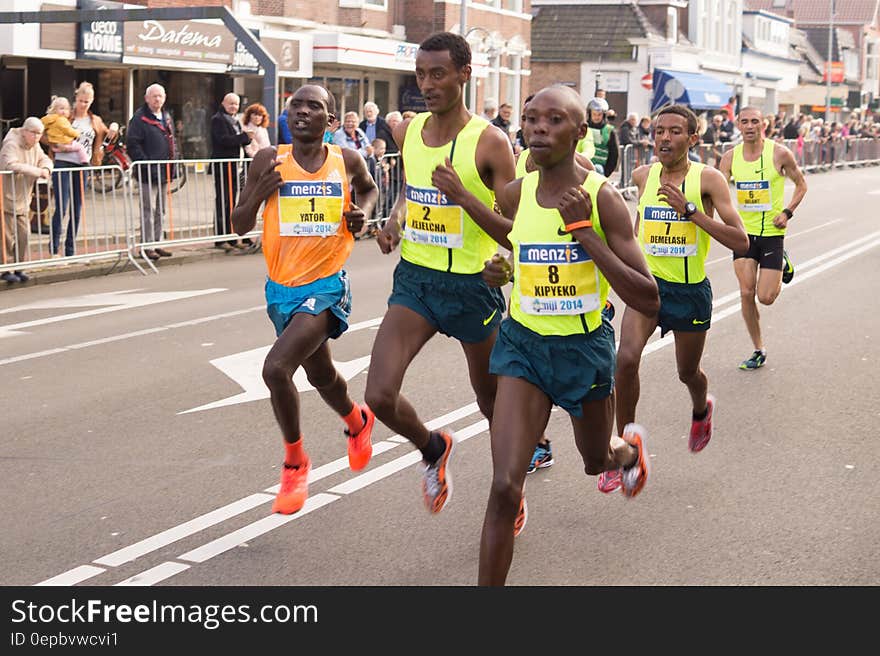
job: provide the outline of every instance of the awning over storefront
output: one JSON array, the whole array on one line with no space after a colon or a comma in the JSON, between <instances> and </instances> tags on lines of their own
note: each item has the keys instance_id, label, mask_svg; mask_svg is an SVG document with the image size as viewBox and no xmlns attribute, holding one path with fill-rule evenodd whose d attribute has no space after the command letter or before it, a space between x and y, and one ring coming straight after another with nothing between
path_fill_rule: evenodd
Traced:
<instances>
[{"instance_id":1,"label":"awning over storefront","mask_svg":"<svg viewBox=\"0 0 880 656\"><path fill-rule=\"evenodd\" d=\"M332 33L314 33L313 60L315 64L328 63L359 67L393 70L413 74L415 69L415 56L419 44L399 41L334 32ZM473 77L488 77L488 58L485 53L473 52L472 57Z\"/></svg>"},{"instance_id":2,"label":"awning over storefront","mask_svg":"<svg viewBox=\"0 0 880 656\"><path fill-rule=\"evenodd\" d=\"M733 94L731 87L708 75L701 73L679 71L663 69L655 69L653 77L654 98L652 104L652 112L670 104L684 104L695 110L720 109Z\"/></svg>"}]
</instances>

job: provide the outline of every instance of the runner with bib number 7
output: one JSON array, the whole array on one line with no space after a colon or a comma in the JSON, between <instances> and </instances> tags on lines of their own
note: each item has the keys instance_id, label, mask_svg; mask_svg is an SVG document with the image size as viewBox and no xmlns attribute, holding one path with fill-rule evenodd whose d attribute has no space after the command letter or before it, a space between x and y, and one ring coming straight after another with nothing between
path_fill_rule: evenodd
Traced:
<instances>
[{"instance_id":1,"label":"runner with bib number 7","mask_svg":"<svg viewBox=\"0 0 880 656\"><path fill-rule=\"evenodd\" d=\"M691 452L700 452L711 439L715 399L708 391L708 379L700 365L712 311L712 289L704 267L712 238L735 252L748 249L748 239L741 219L732 202L727 182L716 169L688 160L688 150L698 142L697 118L688 107L673 104L660 110L654 120L656 163L638 167L631 176L639 194L636 234L650 270L657 282L661 301L659 314L650 318L627 306L623 316L617 363L617 425L619 430L634 421L640 393L639 366L644 347L658 325L663 336L670 331L674 332L676 365L679 380L687 386L692 401L692 418L688 446ZM600 477L599 490L609 493L621 484L610 475ZM716 211L721 221L713 219Z\"/></svg>"}]
</instances>

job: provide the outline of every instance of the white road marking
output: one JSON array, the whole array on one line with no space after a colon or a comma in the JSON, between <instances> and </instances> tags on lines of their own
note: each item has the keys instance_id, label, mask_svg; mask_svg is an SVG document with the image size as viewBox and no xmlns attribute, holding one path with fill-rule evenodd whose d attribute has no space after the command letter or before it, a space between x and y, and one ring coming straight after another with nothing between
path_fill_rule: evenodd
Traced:
<instances>
[{"instance_id":1,"label":"white road marking","mask_svg":"<svg viewBox=\"0 0 880 656\"><path fill-rule=\"evenodd\" d=\"M407 454L352 478L328 490L328 492L338 494L350 494L385 478L422 460L421 452L414 450ZM454 431L458 442L462 442L476 435L488 430L488 422L485 418L458 431Z\"/></svg>"},{"instance_id":2,"label":"white road marking","mask_svg":"<svg viewBox=\"0 0 880 656\"><path fill-rule=\"evenodd\" d=\"M269 390L263 381L262 372L264 360L271 348L271 345L211 360L210 363L238 384L244 391L236 395L177 413L185 414L270 398ZM369 366L370 356L368 355L354 360L342 362L333 360L334 365L345 381L349 381ZM298 367L293 376L293 382L299 392L303 393L315 389L308 381L304 368Z\"/></svg>"},{"instance_id":3,"label":"white road marking","mask_svg":"<svg viewBox=\"0 0 880 656\"><path fill-rule=\"evenodd\" d=\"M183 571L188 569L192 566L190 565L169 561L117 583L115 586L151 586Z\"/></svg>"},{"instance_id":4,"label":"white road marking","mask_svg":"<svg viewBox=\"0 0 880 656\"><path fill-rule=\"evenodd\" d=\"M342 497L331 494L319 493L308 499L304 508L294 515L271 515L181 555L179 559L200 563L287 523ZM880 245L880 230L843 246L827 251L823 255L796 265L796 276L786 287L792 287L822 272ZM420 461L422 457L418 451L413 451L394 460L331 488L328 492L348 494L380 480ZM104 569L87 565L73 569L36 585L72 585L102 573ZM484 419L456 432L463 440L488 430L488 422ZM315 479L320 467L312 472L310 483L343 469L340 463L347 463L345 457L324 465L325 470ZM440 420L470 410L467 414L472 414L477 408L476 402L433 420L431 428L437 427ZM643 357L673 343L672 339L652 341L643 352ZM741 306L737 303L718 312L712 319L716 322L739 312ZM168 574L162 580L169 578L177 573L170 566L164 571ZM146 577L147 572L154 572L151 576L155 579L157 567L141 574ZM396 442L399 435L388 439L387 443ZM737 292L722 298L739 297ZM395 448L393 444L381 450L385 451ZM277 490L277 486L266 491ZM163 533L170 533L174 528Z\"/></svg>"},{"instance_id":5,"label":"white road marking","mask_svg":"<svg viewBox=\"0 0 880 656\"><path fill-rule=\"evenodd\" d=\"M291 515L272 514L188 552L181 555L179 559L200 563L214 557L276 528L305 516L311 512L339 499L341 497L324 493L319 493L309 497L301 510Z\"/></svg>"},{"instance_id":6,"label":"white road marking","mask_svg":"<svg viewBox=\"0 0 880 656\"><path fill-rule=\"evenodd\" d=\"M0 338L21 335L24 329L113 312L160 303L190 298L226 291L226 288L213 288L209 289L174 292L136 293L137 289L67 298L52 299L0 310L0 314L15 312L31 309L43 309L96 306L110 306L1 326L0 327Z\"/></svg>"},{"instance_id":7,"label":"white road marking","mask_svg":"<svg viewBox=\"0 0 880 656\"><path fill-rule=\"evenodd\" d=\"M106 569L88 565L82 565L34 585L37 586L72 586L78 583L103 573Z\"/></svg>"},{"instance_id":8,"label":"white road marking","mask_svg":"<svg viewBox=\"0 0 880 656\"><path fill-rule=\"evenodd\" d=\"M12 357L0 360L0 366L27 360L35 359L61 353L70 350L74 350L121 341L133 338L180 328L190 327L217 320L238 316L256 311L265 311L265 304L245 309L233 311L165 325L157 327L127 333L51 349Z\"/></svg>"},{"instance_id":9,"label":"white road marking","mask_svg":"<svg viewBox=\"0 0 880 656\"><path fill-rule=\"evenodd\" d=\"M237 515L250 510L268 501L272 501L274 497L267 494L257 493L241 499L131 545L106 555L93 561L95 564L116 567L134 560L143 555L152 552L195 533L215 525Z\"/></svg>"},{"instance_id":10,"label":"white road marking","mask_svg":"<svg viewBox=\"0 0 880 656\"><path fill-rule=\"evenodd\" d=\"M788 232L785 237L786 243L787 245L792 239L826 227L829 225L842 221L842 219L835 219L795 233ZM704 266L708 266L716 264L720 262L727 262L732 264L732 257L729 251L728 251L726 256L707 261Z\"/></svg>"}]
</instances>

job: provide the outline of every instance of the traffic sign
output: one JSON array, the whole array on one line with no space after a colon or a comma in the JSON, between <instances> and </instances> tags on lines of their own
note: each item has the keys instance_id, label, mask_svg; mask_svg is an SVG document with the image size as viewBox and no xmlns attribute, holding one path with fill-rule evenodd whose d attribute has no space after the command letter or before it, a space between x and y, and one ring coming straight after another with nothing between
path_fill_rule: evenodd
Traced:
<instances>
[{"instance_id":1,"label":"traffic sign","mask_svg":"<svg viewBox=\"0 0 880 656\"><path fill-rule=\"evenodd\" d=\"M653 84L652 77L653 77L651 73L647 73L641 77L640 83L642 87L648 90L652 90Z\"/></svg>"}]
</instances>

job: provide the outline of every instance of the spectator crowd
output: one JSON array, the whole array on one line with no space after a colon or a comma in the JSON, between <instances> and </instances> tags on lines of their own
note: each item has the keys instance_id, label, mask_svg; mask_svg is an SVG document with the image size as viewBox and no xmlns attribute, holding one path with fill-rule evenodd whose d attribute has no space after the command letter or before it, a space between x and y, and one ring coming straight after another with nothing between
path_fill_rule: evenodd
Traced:
<instances>
[{"instance_id":1,"label":"spectator crowd","mask_svg":"<svg viewBox=\"0 0 880 656\"><path fill-rule=\"evenodd\" d=\"M44 116L27 118L21 127L8 130L0 154L0 171L11 177L3 187L3 264L27 262L29 233L33 231L34 212L48 224L50 257L62 257L62 227L66 223L63 257L77 256L77 236L87 175L82 167L102 165L106 148L123 134L117 123L106 124L90 110L96 94L92 85L85 81L76 88L72 100L53 96ZM124 145L133 164L132 178L139 187L139 218L144 256L154 261L173 254L160 246L166 234L164 223L168 186L177 177L179 168L155 163L180 159L176 133L181 130L165 106L166 91L159 83L146 88L143 103L134 113L124 134ZM233 235L230 217L246 177L247 163L260 149L270 146L268 110L257 102L242 108L240 96L228 92L210 121L216 247L228 252L243 253L258 251L260 245ZM377 103L368 100L360 113L349 111L326 127L324 141L359 152L380 191L379 201L363 235L375 234L379 221L389 215L403 180L400 152L393 135L395 127L416 113L391 111L383 116ZM619 170L622 187L635 167L651 160L654 147L651 116L630 112L620 123L601 90L587 103L589 131L577 148L603 174L610 177ZM765 137L787 142L802 165L824 166L838 161L856 139L880 139L880 121L853 112L846 121L826 123L820 116L778 114L765 116ZM733 97L722 109L699 115L701 141L688 153L690 158L717 166L724 151L742 139L734 121L736 109ZM514 107L490 98L485 100L481 116L506 134L516 156L527 147L513 117ZM291 143L286 107L279 115L277 127L278 144ZM22 268L0 274L7 283L28 281L29 277ZM51 182L51 186L34 184L40 180ZM45 197L33 193L43 187Z\"/></svg>"}]
</instances>

